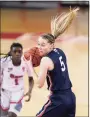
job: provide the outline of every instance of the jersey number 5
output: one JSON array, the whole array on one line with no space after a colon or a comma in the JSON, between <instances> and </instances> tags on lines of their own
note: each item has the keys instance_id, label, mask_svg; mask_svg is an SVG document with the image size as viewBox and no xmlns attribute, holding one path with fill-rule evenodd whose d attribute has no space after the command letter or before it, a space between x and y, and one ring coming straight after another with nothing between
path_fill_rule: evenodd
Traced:
<instances>
[{"instance_id":1,"label":"jersey number 5","mask_svg":"<svg viewBox=\"0 0 90 117\"><path fill-rule=\"evenodd\" d=\"M65 65L63 61L62 60L62 56L59 57L59 58L61 66L62 73L63 72L64 72L66 68L65 69Z\"/></svg>"}]
</instances>

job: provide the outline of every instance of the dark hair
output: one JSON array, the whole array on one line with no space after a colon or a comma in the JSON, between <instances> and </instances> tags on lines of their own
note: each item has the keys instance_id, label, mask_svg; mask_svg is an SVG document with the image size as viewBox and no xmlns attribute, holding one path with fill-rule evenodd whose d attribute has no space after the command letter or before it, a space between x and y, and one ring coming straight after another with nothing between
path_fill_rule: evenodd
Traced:
<instances>
[{"instance_id":1,"label":"dark hair","mask_svg":"<svg viewBox=\"0 0 90 117\"><path fill-rule=\"evenodd\" d=\"M13 47L21 47L19 48L23 49L22 45L19 43L13 43L10 48L11 51Z\"/></svg>"},{"instance_id":2,"label":"dark hair","mask_svg":"<svg viewBox=\"0 0 90 117\"><path fill-rule=\"evenodd\" d=\"M19 48L23 49L23 46L19 43L12 43L11 47L10 45L10 49L11 50L6 54L2 53L0 55L6 55L3 57L7 59L8 56L11 56L11 53L10 52L11 51L13 47L21 47Z\"/></svg>"}]
</instances>

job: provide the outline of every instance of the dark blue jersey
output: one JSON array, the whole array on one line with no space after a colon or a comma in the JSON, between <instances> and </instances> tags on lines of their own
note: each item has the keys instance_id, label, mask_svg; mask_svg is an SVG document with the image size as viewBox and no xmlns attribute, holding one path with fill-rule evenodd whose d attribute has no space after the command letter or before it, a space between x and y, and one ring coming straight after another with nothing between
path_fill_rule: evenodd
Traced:
<instances>
[{"instance_id":1,"label":"dark blue jersey","mask_svg":"<svg viewBox=\"0 0 90 117\"><path fill-rule=\"evenodd\" d=\"M57 48L56 48L50 52L47 56L48 57L53 61L54 65L54 69L52 71L48 71L48 73L50 77L51 81L51 86L52 84L51 89L53 91L57 91L70 89L72 86L71 82L69 78L68 70L66 57L64 53L61 49Z\"/></svg>"}]
</instances>

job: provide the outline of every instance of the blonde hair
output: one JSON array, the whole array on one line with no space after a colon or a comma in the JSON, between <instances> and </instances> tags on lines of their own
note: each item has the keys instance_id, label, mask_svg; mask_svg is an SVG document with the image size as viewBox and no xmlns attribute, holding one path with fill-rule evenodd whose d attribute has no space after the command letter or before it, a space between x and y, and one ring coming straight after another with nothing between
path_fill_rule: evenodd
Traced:
<instances>
[{"instance_id":1,"label":"blonde hair","mask_svg":"<svg viewBox=\"0 0 90 117\"><path fill-rule=\"evenodd\" d=\"M65 32L67 29L71 24L73 20L76 16L77 14L77 10L78 12L79 8L76 8L72 10L70 7L70 11L67 13L63 13L60 15L53 17L51 21L51 34L46 34L42 35L43 38L48 40L50 43L54 43L56 38Z\"/></svg>"}]
</instances>

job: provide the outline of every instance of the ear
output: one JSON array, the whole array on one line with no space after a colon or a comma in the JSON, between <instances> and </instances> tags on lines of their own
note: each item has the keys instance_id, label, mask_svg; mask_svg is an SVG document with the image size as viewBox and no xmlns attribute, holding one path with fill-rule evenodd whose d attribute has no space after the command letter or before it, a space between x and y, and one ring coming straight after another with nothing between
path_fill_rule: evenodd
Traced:
<instances>
[{"instance_id":1,"label":"ear","mask_svg":"<svg viewBox=\"0 0 90 117\"><path fill-rule=\"evenodd\" d=\"M11 53L11 49L8 53L9 56L13 55Z\"/></svg>"},{"instance_id":2,"label":"ear","mask_svg":"<svg viewBox=\"0 0 90 117\"><path fill-rule=\"evenodd\" d=\"M54 47L54 43L51 44L51 49L55 48Z\"/></svg>"}]
</instances>

